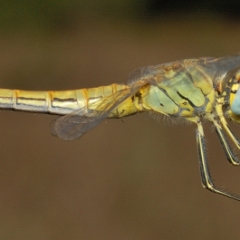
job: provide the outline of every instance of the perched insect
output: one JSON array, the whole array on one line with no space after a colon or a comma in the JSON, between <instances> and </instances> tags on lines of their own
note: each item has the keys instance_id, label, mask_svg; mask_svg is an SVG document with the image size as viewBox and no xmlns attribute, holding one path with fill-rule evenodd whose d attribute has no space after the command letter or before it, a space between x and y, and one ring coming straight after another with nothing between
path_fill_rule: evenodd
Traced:
<instances>
[{"instance_id":1,"label":"perched insect","mask_svg":"<svg viewBox=\"0 0 240 240\"><path fill-rule=\"evenodd\" d=\"M210 58L188 59L152 66L144 67L136 70L130 75L128 84L115 84L95 88L63 91L29 91L0 89L0 108L65 115L56 120L52 126L52 133L65 140L72 140L78 138L101 122L104 118L121 118L139 112L151 111L162 114L169 117L176 118L180 117L196 124L197 128L196 133L200 171L203 186L209 190L240 201L240 196L235 195L218 188L214 184L211 178L206 155L203 126L202 128L202 120L205 119L213 123L217 134L227 157L228 161L234 165L240 165L240 161L233 153L225 135L225 132L235 145L240 149L240 143L229 128L226 118L240 124L240 54L231 56L219 58Z\"/></svg>"}]
</instances>

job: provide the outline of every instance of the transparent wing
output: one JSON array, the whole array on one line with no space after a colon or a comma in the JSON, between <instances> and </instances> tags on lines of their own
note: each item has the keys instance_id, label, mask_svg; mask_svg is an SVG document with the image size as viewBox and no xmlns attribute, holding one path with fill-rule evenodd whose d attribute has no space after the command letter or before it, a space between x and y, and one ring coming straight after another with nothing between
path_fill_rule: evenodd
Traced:
<instances>
[{"instance_id":1,"label":"transparent wing","mask_svg":"<svg viewBox=\"0 0 240 240\"><path fill-rule=\"evenodd\" d=\"M109 116L111 112L127 99L133 95L143 86L147 84L147 80L145 81L139 81L133 84L129 88L122 90L118 91L105 98L95 102L88 106L84 107L64 116L57 119L53 123L51 127L52 134L57 136L65 140L72 140L78 138L101 122L101 121Z\"/></svg>"},{"instance_id":2,"label":"transparent wing","mask_svg":"<svg viewBox=\"0 0 240 240\"><path fill-rule=\"evenodd\" d=\"M236 54L231 56L218 58L202 58L199 60L203 60L200 64L213 80L213 82L215 78L216 80L219 74L220 75L222 74L224 77L224 79L228 79L233 76L234 76L236 72L240 67L240 54Z\"/></svg>"},{"instance_id":3,"label":"transparent wing","mask_svg":"<svg viewBox=\"0 0 240 240\"><path fill-rule=\"evenodd\" d=\"M134 70L128 75L128 81L126 81L130 84L131 84L140 80L140 79L144 79L145 78L149 80L155 73L154 68L153 70L153 66L144 66L146 67L142 67Z\"/></svg>"},{"instance_id":4,"label":"transparent wing","mask_svg":"<svg viewBox=\"0 0 240 240\"><path fill-rule=\"evenodd\" d=\"M211 61L211 59L207 61L207 64L210 65L214 66L218 69L222 69L227 72L232 71L239 68L240 66L240 54L236 54L234 55L213 59Z\"/></svg>"}]
</instances>

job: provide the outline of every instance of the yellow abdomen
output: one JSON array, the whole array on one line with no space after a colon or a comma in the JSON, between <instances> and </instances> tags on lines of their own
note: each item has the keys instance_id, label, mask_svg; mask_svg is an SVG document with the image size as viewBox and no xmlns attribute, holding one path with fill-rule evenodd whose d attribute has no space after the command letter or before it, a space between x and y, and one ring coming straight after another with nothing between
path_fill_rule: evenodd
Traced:
<instances>
[{"instance_id":1,"label":"yellow abdomen","mask_svg":"<svg viewBox=\"0 0 240 240\"><path fill-rule=\"evenodd\" d=\"M130 88L126 85L120 84L113 84L108 86L103 86L95 88L73 90L57 91L28 91L20 90L0 89L0 108L7 109L11 109L23 111L37 112L41 112L54 114L63 115L67 114L84 107L94 110L96 106L95 102L101 103L103 101L108 97L113 94L119 91ZM136 108L131 98L125 101L116 109L111 113L109 117L121 117L132 114L136 112Z\"/></svg>"}]
</instances>

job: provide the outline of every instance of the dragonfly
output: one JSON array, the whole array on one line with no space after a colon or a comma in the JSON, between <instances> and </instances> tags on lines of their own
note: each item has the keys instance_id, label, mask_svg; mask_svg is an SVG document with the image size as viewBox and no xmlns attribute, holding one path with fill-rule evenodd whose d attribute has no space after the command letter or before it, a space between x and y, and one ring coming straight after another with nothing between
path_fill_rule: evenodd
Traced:
<instances>
[{"instance_id":1,"label":"dragonfly","mask_svg":"<svg viewBox=\"0 0 240 240\"><path fill-rule=\"evenodd\" d=\"M205 120L210 121L214 127L228 161L234 165L240 165L240 161L232 150L229 140L240 150L240 143L228 124L229 120L240 125L240 54L218 58L210 57L191 59L185 59L153 66L148 66L140 68L132 72L129 76L127 84L115 84L93 88L61 91L31 91L4 89L0 89L0 108L33 112L40 112L61 115L65 115L55 120L51 127L53 134L65 140L71 140L79 138L106 118L122 118L137 113L150 111L158 114L162 114L173 119L181 118L196 125L196 137L198 157L202 184L205 188L215 193L240 201L240 196L236 195L218 187L213 183L208 164L204 132L202 122Z\"/></svg>"}]
</instances>

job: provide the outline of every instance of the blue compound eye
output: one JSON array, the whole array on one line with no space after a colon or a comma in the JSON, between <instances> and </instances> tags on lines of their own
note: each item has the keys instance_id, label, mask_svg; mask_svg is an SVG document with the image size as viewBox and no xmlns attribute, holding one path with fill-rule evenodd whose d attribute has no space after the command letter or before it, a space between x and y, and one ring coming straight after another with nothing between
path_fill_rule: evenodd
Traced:
<instances>
[{"instance_id":1,"label":"blue compound eye","mask_svg":"<svg viewBox=\"0 0 240 240\"><path fill-rule=\"evenodd\" d=\"M240 115L240 88L239 86L235 95L235 97L231 106L231 108L232 112L236 115Z\"/></svg>"}]
</instances>

